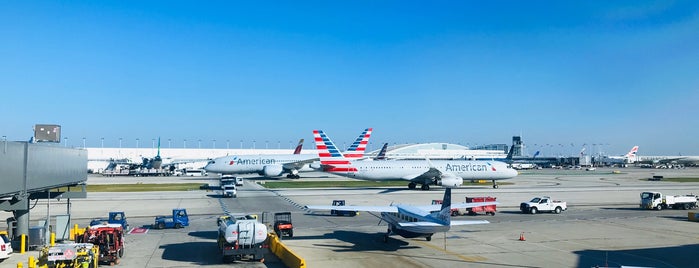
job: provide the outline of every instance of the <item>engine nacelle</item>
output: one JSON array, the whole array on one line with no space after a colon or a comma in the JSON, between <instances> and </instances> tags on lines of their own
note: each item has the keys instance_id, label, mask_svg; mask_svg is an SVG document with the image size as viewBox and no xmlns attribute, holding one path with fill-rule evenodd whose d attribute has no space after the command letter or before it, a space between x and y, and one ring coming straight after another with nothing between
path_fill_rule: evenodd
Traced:
<instances>
[{"instance_id":1,"label":"engine nacelle","mask_svg":"<svg viewBox=\"0 0 699 268\"><path fill-rule=\"evenodd\" d=\"M322 167L320 163L321 162L314 161L316 162L311 163L309 166L311 169L316 170L320 170Z\"/></svg>"},{"instance_id":2,"label":"engine nacelle","mask_svg":"<svg viewBox=\"0 0 699 268\"><path fill-rule=\"evenodd\" d=\"M463 178L459 177L445 177L443 178L437 182L437 184L442 186L451 188L458 187L462 185L463 185Z\"/></svg>"},{"instance_id":3,"label":"engine nacelle","mask_svg":"<svg viewBox=\"0 0 699 268\"><path fill-rule=\"evenodd\" d=\"M280 176L283 172L283 167L280 165L268 165L263 167L262 175L266 177L271 177Z\"/></svg>"}]
</instances>

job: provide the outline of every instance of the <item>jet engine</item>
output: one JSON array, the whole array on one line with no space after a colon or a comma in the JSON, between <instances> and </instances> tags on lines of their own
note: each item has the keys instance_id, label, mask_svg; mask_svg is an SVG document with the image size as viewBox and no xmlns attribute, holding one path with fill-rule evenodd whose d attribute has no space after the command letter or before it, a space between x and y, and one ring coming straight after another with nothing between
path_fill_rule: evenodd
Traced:
<instances>
[{"instance_id":1,"label":"jet engine","mask_svg":"<svg viewBox=\"0 0 699 268\"><path fill-rule=\"evenodd\" d=\"M442 185L440 186L452 188L461 186L463 183L463 178L454 176L450 176L448 177L444 177L436 183L438 184L436 185Z\"/></svg>"},{"instance_id":2,"label":"jet engine","mask_svg":"<svg viewBox=\"0 0 699 268\"><path fill-rule=\"evenodd\" d=\"M280 176L283 172L283 167L280 165L268 165L263 167L262 175L266 177L271 177Z\"/></svg>"}]
</instances>

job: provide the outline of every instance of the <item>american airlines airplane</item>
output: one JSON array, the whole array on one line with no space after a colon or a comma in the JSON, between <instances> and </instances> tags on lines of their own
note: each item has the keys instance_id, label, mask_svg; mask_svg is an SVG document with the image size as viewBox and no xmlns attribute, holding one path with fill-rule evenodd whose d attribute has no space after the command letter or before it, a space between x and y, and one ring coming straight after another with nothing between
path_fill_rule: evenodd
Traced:
<instances>
[{"instance_id":1,"label":"american airlines airplane","mask_svg":"<svg viewBox=\"0 0 699 268\"><path fill-rule=\"evenodd\" d=\"M430 241L433 234L439 232L447 232L451 226L478 224L486 224L490 222L483 220L455 221L451 219L451 208L464 208L477 207L498 204L498 202L461 203L451 204L451 188L446 188L443 199L442 205L425 205L421 206L403 205L377 206L334 206L312 205L306 206L307 209L316 210L366 211L371 212L380 212L381 220L388 223L388 230L384 237L384 242L387 242L388 238L391 234L397 234L406 238L425 237L426 241Z\"/></svg>"},{"instance_id":2,"label":"american airlines airplane","mask_svg":"<svg viewBox=\"0 0 699 268\"><path fill-rule=\"evenodd\" d=\"M238 174L255 173L267 177L275 177L286 173L288 178L300 179L299 172L314 171L309 165L318 160L317 154L300 154L282 155L276 154L274 155L236 155L221 157L212 160L203 168L208 172L227 174ZM362 133L349 148L345 153L349 159L359 159L363 157L366 147L371 136L372 128L367 128ZM300 147L296 150L300 153Z\"/></svg>"},{"instance_id":3,"label":"american airlines airplane","mask_svg":"<svg viewBox=\"0 0 699 268\"><path fill-rule=\"evenodd\" d=\"M505 163L497 161L457 160L397 160L375 161L355 161L344 156L322 130L314 130L314 137L319 156L322 171L347 177L366 180L409 180L408 189L415 189L417 184L421 185L421 190L429 190L430 185L438 185L450 187L457 187L463 184L463 180L492 180L494 188L498 188L496 181L515 177L518 173Z\"/></svg>"}]
</instances>

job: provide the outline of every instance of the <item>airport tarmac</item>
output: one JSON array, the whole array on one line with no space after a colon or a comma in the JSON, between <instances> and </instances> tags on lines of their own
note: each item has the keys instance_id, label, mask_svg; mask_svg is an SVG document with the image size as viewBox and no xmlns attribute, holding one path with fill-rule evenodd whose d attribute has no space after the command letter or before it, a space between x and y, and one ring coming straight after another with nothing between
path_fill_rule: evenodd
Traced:
<instances>
[{"instance_id":1,"label":"airport tarmac","mask_svg":"<svg viewBox=\"0 0 699 268\"><path fill-rule=\"evenodd\" d=\"M663 170L627 168L619 170L622 174L613 174L611 169L600 169L590 172L582 170L534 170L525 172L498 189L492 189L490 184L464 187L455 190L452 197L455 203L463 200L465 196L495 196L500 203L495 216L457 216L458 219L487 219L491 224L454 227L449 233L435 234L431 242L394 236L385 244L382 239L387 227L369 212L353 217L333 217L326 211L305 211L303 205L327 205L334 199L345 199L349 205L388 205L392 203L429 204L432 199L442 199L443 187L433 187L430 191L408 190L404 187L377 188L289 189L268 190L254 183L259 177L247 180L235 199L221 199L218 193L203 191L127 193L89 193L86 200L73 200L71 209L74 222L84 226L92 218L106 216L108 211L125 210L132 226L149 226L155 215L167 214L174 207L186 207L193 225L183 229L149 230L144 234L128 234L126 252L121 267L162 267L231 266L221 263L215 245L216 217L224 211L254 213L288 211L293 213L294 237L283 241L306 260L309 267L582 267L630 265L652 267L695 267L694 253L699 252L699 223L687 221L687 210L646 211L638 209L639 192L651 190L671 194L699 193L699 183L680 183L643 180L656 175L671 177L699 177L699 169ZM537 195L545 195L568 202L569 209L560 214L524 215L518 211L519 204ZM188 177L124 178L91 176L87 183L145 183L198 182L216 184L215 178ZM278 260L270 255L264 263L238 262L235 266L256 267L284 267ZM32 211L32 221L46 218L46 202L40 201ZM16 267L16 263L38 252L33 251L24 255L16 254L11 259L1 263L0 267ZM65 199L51 204L51 215L66 214ZM324 179L335 176L318 173L302 173L307 180ZM9 217L7 212L0 212L1 219ZM527 241L518 241L522 234Z\"/></svg>"}]
</instances>

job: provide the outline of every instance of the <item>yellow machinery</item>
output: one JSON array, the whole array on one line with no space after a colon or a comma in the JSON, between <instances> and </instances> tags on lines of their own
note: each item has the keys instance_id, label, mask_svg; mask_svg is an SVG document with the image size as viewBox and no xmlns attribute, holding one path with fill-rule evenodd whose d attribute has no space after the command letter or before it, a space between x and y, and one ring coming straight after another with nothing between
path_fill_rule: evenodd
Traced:
<instances>
[{"instance_id":1,"label":"yellow machinery","mask_svg":"<svg viewBox=\"0 0 699 268\"><path fill-rule=\"evenodd\" d=\"M96 268L98 265L98 258L95 257L99 255L99 249L90 243L72 243L68 244L60 244L50 247L44 247L41 251L39 262L41 266L46 265L51 268Z\"/></svg>"}]
</instances>

